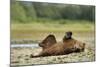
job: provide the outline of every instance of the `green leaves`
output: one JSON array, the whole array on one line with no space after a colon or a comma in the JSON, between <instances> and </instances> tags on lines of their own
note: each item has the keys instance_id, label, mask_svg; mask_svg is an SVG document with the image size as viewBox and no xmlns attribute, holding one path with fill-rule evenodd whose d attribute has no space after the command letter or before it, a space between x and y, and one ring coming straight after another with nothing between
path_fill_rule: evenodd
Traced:
<instances>
[{"instance_id":1,"label":"green leaves","mask_svg":"<svg viewBox=\"0 0 100 67\"><path fill-rule=\"evenodd\" d=\"M87 5L89 6L84 5L83 7L83 5L79 5L65 4L59 4L47 3L33 2L19 1L15 1L11 3L11 20L15 21L13 22L27 23L25 22L29 23L27 22L37 21L41 19L50 20L48 19L53 20L57 20L61 19L60 20L64 19L77 20L85 20L94 21L95 19L95 8L96 7L92 6Z\"/></svg>"}]
</instances>

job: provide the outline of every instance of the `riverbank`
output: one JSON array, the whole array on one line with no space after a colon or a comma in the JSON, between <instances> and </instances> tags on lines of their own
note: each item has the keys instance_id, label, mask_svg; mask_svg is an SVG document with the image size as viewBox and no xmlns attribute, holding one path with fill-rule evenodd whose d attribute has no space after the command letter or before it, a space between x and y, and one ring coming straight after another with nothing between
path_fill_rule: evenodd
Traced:
<instances>
[{"instance_id":1,"label":"riverbank","mask_svg":"<svg viewBox=\"0 0 100 67\"><path fill-rule=\"evenodd\" d=\"M30 54L37 54L38 53L43 49L39 48L28 48L22 47L24 48L11 48L11 66L15 66L26 65L31 65L46 64L52 64L65 63L69 63L84 62L91 62L95 61L95 49L86 48L84 52L77 53L73 53L66 55L54 56L42 57L34 58L30 58Z\"/></svg>"},{"instance_id":2,"label":"riverbank","mask_svg":"<svg viewBox=\"0 0 100 67\"><path fill-rule=\"evenodd\" d=\"M11 65L12 66L28 65L32 65L45 64L51 64L64 63L68 63L85 62L90 62L95 61L95 30L94 23L83 21L65 21L69 23L64 24L58 24L58 20L56 24L56 22L46 23L30 23L26 24L28 23L23 24L17 23L11 24ZM38 43L37 44L45 38L50 34L54 34L57 40L57 41L61 41L64 36L66 31L72 31L73 33L73 38L75 39L83 42L86 43L87 46L84 52L76 53L72 53L67 55L55 56L42 57L34 58L30 58L30 54L36 54L40 52L41 52L42 49L39 47L34 48L34 43ZM17 43L20 46L16 47L12 47L13 46L15 45L16 46ZM31 44L30 47L25 47L25 45L26 45L30 46L27 44ZM23 45L24 43L23 47L20 47L22 43ZM70 22L75 22L73 23Z\"/></svg>"},{"instance_id":3,"label":"riverbank","mask_svg":"<svg viewBox=\"0 0 100 67\"><path fill-rule=\"evenodd\" d=\"M26 65L31 65L46 64L52 64L65 63L69 63L84 62L90 62L95 61L95 40L94 36L90 36L94 34L90 34L88 35L84 37L85 36L81 37L83 36L74 38L80 41L81 39L81 41L86 43L86 47L84 52L76 53L72 53L67 55L55 56L42 57L34 58L30 58L30 54L39 54L37 53L41 52L42 49L39 47L33 47L38 45L33 44L23 44L23 48L22 46L21 48L20 45L22 45L22 44L17 44L19 46L16 47L11 47L11 66L15 66ZM10 45L12 46L16 46L16 44L12 44ZM25 47L25 45L31 46L29 47Z\"/></svg>"}]
</instances>

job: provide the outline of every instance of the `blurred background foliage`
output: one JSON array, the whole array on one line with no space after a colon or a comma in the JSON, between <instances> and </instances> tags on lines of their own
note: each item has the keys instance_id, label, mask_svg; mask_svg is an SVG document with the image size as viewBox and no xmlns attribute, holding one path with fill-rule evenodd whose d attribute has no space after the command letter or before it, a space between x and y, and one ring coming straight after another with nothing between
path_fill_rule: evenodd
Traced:
<instances>
[{"instance_id":1,"label":"blurred background foliage","mask_svg":"<svg viewBox=\"0 0 100 67\"><path fill-rule=\"evenodd\" d=\"M83 7L83 5L79 5L65 4L61 4L47 3L33 2L17 1L12 0L11 3L11 21L13 21L13 23L17 22L21 23L25 23L33 21L44 21L44 22L48 20L50 21L51 20L63 20L61 19L66 20L64 19L71 20L82 20L95 21L95 6L84 5ZM62 22L65 23L67 22Z\"/></svg>"},{"instance_id":2,"label":"blurred background foliage","mask_svg":"<svg viewBox=\"0 0 100 67\"><path fill-rule=\"evenodd\" d=\"M11 0L11 39L16 41L16 40L20 41L18 40L25 40L25 44L26 42L26 40L32 40L36 42L39 41L43 40L43 38L47 36L49 34L54 34L58 40L61 40L64 35L65 32L68 31L72 31L74 33L74 37L80 38L79 39L83 37L84 40L84 37L88 37L85 39L89 40L88 38L90 38L94 37L94 32L95 26L94 28L95 20L95 6L89 5L83 5L67 4L59 4L55 3L39 2L23 1L19 1Z\"/></svg>"}]
</instances>

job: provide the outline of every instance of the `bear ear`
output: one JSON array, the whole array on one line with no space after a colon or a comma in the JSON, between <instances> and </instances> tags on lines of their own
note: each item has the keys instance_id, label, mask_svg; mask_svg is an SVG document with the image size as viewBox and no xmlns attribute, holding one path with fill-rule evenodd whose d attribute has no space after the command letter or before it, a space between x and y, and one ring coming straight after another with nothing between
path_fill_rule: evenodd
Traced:
<instances>
[{"instance_id":1,"label":"bear ear","mask_svg":"<svg viewBox=\"0 0 100 67\"><path fill-rule=\"evenodd\" d=\"M50 34L50 35L47 36L45 40L48 44L48 45L52 45L56 43L57 43L55 36Z\"/></svg>"}]
</instances>

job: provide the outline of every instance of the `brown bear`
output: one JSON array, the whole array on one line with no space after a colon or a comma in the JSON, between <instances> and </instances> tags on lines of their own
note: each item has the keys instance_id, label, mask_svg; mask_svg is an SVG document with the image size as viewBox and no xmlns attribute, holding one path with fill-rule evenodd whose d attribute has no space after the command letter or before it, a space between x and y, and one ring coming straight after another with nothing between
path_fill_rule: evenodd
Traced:
<instances>
[{"instance_id":1,"label":"brown bear","mask_svg":"<svg viewBox=\"0 0 100 67\"><path fill-rule=\"evenodd\" d=\"M57 43L56 39L54 35L51 34L49 35L40 43L39 42L39 46L43 48L43 50L55 44L56 43Z\"/></svg>"},{"instance_id":2,"label":"brown bear","mask_svg":"<svg viewBox=\"0 0 100 67\"><path fill-rule=\"evenodd\" d=\"M66 32L65 37L64 35L63 41L59 42L56 42L56 40L54 35L50 35L46 37L48 38L44 39L40 44L39 42L39 46L43 48L43 51L39 54L35 56L31 54L30 58L31 56L31 58L38 57L50 56L63 55L75 52L79 52L84 51L85 45L85 43L83 43L72 38L72 32Z\"/></svg>"},{"instance_id":3,"label":"brown bear","mask_svg":"<svg viewBox=\"0 0 100 67\"><path fill-rule=\"evenodd\" d=\"M72 33L73 32L69 31L67 32L66 32L64 37L63 38L63 42L69 39L72 39Z\"/></svg>"}]
</instances>

